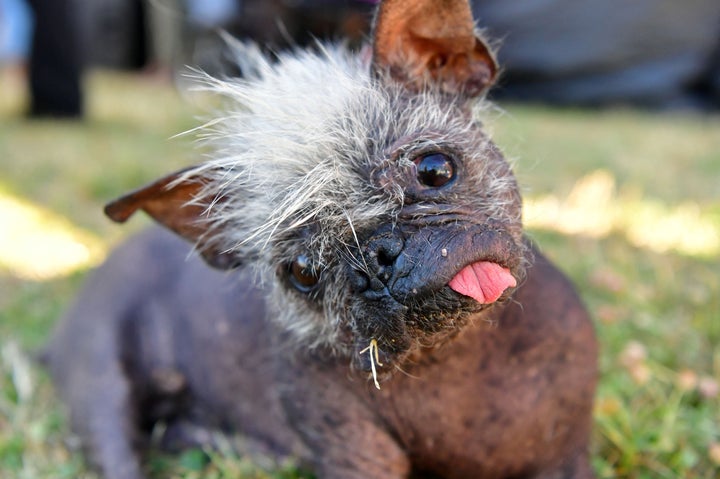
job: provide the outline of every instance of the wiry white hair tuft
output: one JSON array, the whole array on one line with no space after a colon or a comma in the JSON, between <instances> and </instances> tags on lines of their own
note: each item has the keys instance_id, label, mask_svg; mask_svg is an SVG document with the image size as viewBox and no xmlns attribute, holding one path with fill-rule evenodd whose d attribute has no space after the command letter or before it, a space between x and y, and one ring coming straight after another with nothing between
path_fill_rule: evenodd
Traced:
<instances>
[{"instance_id":1,"label":"wiry white hair tuft","mask_svg":"<svg viewBox=\"0 0 720 479\"><path fill-rule=\"evenodd\" d=\"M271 278L279 266L293 261L301 251L309 253L317 267L326 269L340 258L362 269L362 260L351 253L358 242L358 228L396 219L406 201L404 189L391 178L379 185L374 176L392 167L397 170L415 168L408 156L411 152L449 143L476 164L467 172L478 184L483 183L486 200L484 217L511 211L507 203L517 200L505 194L515 186L506 164L498 165L483 161L490 144L464 101L430 90L412 95L400 85L373 73L367 60L341 46L319 46L315 52L306 50L280 54L276 62L266 58L255 46L236 42L234 46L244 78L223 80L204 77L202 87L227 99L223 112L201 129L200 137L212 150L209 160L187 172L186 177L203 177L207 183L199 200L207 205L208 239L223 250L256 259L253 264L260 267L263 278ZM311 311L282 314L280 319L307 344L331 343L340 330L344 306L341 298L324 298L324 320ZM328 281L342 281L338 273ZM311 227L312 234L301 233Z\"/></svg>"}]
</instances>

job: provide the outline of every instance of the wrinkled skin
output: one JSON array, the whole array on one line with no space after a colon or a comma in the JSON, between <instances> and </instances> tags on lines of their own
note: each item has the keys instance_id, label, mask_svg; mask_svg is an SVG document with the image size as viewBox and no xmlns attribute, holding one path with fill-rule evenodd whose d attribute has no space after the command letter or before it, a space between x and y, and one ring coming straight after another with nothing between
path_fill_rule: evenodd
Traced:
<instances>
[{"instance_id":1,"label":"wrinkled skin","mask_svg":"<svg viewBox=\"0 0 720 479\"><path fill-rule=\"evenodd\" d=\"M250 273L240 269L229 274L208 268L198 257L188 258L189 245L165 231L156 228L125 243L93 276L66 319L60 324L46 353L52 376L71 411L72 421L107 479L135 479L143 477L137 451L146 445L150 429L157 420L168 424L162 444L171 448L212 443L208 431L216 428L243 434L249 439L247 452L296 457L321 478L592 478L587 452L596 370L596 346L593 330L585 311L567 280L538 253L511 301L496 304L439 347L415 350L378 391L365 372L349 368L349 358L334 356L322 350L308 352L287 347L279 330L265 317L271 309L264 303L265 293L252 283Z\"/></svg>"}]
</instances>

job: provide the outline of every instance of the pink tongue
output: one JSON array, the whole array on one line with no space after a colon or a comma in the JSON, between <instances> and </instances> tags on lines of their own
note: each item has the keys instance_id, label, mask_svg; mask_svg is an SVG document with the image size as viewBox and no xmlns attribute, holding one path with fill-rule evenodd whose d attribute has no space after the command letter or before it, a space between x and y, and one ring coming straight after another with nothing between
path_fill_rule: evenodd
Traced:
<instances>
[{"instance_id":1,"label":"pink tongue","mask_svg":"<svg viewBox=\"0 0 720 479\"><path fill-rule=\"evenodd\" d=\"M515 278L511 275L509 270L495 263L484 261L468 265L461 270L448 284L449 287L460 294L471 297L483 304L495 302L507 288L513 287L517 284Z\"/></svg>"}]
</instances>

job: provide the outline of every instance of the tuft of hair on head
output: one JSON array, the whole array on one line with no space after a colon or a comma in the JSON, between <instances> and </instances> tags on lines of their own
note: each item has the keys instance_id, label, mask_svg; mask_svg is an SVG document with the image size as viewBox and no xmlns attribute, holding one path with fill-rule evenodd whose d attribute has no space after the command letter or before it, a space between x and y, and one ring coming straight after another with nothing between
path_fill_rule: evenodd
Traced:
<instances>
[{"instance_id":1,"label":"tuft of hair on head","mask_svg":"<svg viewBox=\"0 0 720 479\"><path fill-rule=\"evenodd\" d=\"M199 87L225 99L216 116L197 129L200 143L208 146L208 156L202 164L170 175L108 204L105 212L115 221L125 221L139 209L194 244L198 252L214 267L229 269L243 264L255 266L271 284L280 265L292 263L299 251L311 255L315 264L326 267L341 258L361 264L352 251L358 242L356 226L394 220L406 202L406 191L389 177L379 187L373 175L386 170L389 162L398 162L397 169L414 167L403 151L398 158L388 156L388 149L399 140L424 131L437 132L424 141L440 145L455 143L477 155L475 175L494 179L486 182L489 196L508 188L504 169L484 166L482 152L488 149L484 135L468 134L479 126L473 115L477 102L496 79L497 67L491 50L477 32L466 0L385 0L378 9L373 34L372 59L337 44L318 44L315 48L265 55L257 45L224 36L244 77L218 79L198 72ZM328 343L338 335L342 320L330 297L325 303L322 321L314 314L297 314L280 320L308 344ZM493 208L503 209L502 199Z\"/></svg>"}]
</instances>

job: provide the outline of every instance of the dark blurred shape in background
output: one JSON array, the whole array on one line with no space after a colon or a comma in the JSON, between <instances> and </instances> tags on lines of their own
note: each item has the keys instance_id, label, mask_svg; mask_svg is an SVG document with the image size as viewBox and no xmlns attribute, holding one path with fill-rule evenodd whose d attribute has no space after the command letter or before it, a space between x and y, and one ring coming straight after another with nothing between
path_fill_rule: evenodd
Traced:
<instances>
[{"instance_id":1,"label":"dark blurred shape in background","mask_svg":"<svg viewBox=\"0 0 720 479\"><path fill-rule=\"evenodd\" d=\"M77 18L76 3L72 0L28 0L34 14L34 26L28 67L30 94L30 105L29 116L34 117L48 117L79 118L83 115L82 73L83 65L81 39Z\"/></svg>"},{"instance_id":2,"label":"dark blurred shape in background","mask_svg":"<svg viewBox=\"0 0 720 479\"><path fill-rule=\"evenodd\" d=\"M499 97L565 104L597 105L623 103L665 108L720 107L720 0L475 0L474 13L482 25L487 25L489 36L502 39L500 62L506 70L500 86L495 92Z\"/></svg>"},{"instance_id":3,"label":"dark blurred shape in background","mask_svg":"<svg viewBox=\"0 0 720 479\"><path fill-rule=\"evenodd\" d=\"M0 0L0 65L9 77L26 77L30 94L29 116L34 117L49 117L80 118L83 113L82 77L83 61L82 39L75 0Z\"/></svg>"},{"instance_id":4,"label":"dark blurred shape in background","mask_svg":"<svg viewBox=\"0 0 720 479\"><path fill-rule=\"evenodd\" d=\"M148 67L162 72L169 68L176 72L186 65L200 68L216 74L228 67L223 56L224 44L218 34L220 29L240 38L251 39L273 50L283 49L293 45L303 46L315 38L347 38L358 44L368 30L375 2L359 0L85 0L82 16L83 28L88 39L86 51L90 64L126 68Z\"/></svg>"},{"instance_id":5,"label":"dark blurred shape in background","mask_svg":"<svg viewBox=\"0 0 720 479\"><path fill-rule=\"evenodd\" d=\"M498 99L592 106L622 104L661 108L715 109L720 108L720 0L474 0L475 16L491 37L499 40L499 58L505 72L493 94ZM75 22L82 38L83 54L87 64L126 69L143 69L161 77L176 78L185 65L198 67L214 74L233 73L224 55L223 43L216 32L221 29L241 38L248 38L277 51L292 45L306 45L315 38L347 38L355 45L369 32L374 0L32 0L37 5L42 4L72 14L71 3L77 5ZM65 51L51 56L69 63L68 71L77 68L71 35L51 46ZM25 0L0 0L0 25L8 20L3 15L3 5ZM0 36L0 62L3 48Z\"/></svg>"}]
</instances>

